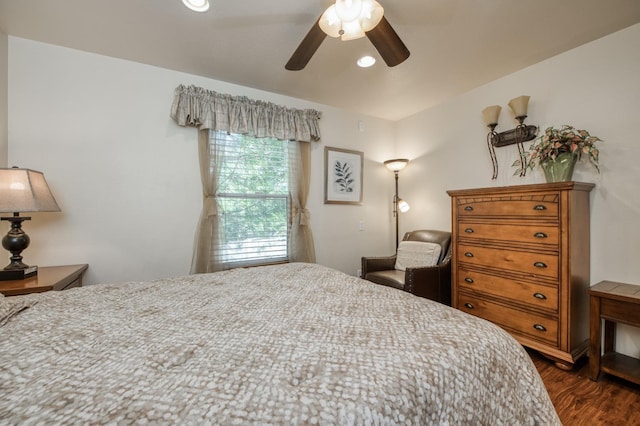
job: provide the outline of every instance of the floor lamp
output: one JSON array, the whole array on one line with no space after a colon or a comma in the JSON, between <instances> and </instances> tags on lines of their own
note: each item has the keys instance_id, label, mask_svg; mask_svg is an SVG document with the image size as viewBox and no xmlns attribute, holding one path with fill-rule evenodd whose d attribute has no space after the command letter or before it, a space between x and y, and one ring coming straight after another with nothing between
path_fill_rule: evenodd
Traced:
<instances>
[{"instance_id":1,"label":"floor lamp","mask_svg":"<svg viewBox=\"0 0 640 426\"><path fill-rule=\"evenodd\" d=\"M409 204L398 196L398 183L399 171L403 169L408 164L409 160L407 159L394 159L383 162L387 169L394 173L395 183L395 192L393 202L393 213L395 220L395 225L396 249L399 247L399 213L407 212L410 208Z\"/></svg>"}]
</instances>

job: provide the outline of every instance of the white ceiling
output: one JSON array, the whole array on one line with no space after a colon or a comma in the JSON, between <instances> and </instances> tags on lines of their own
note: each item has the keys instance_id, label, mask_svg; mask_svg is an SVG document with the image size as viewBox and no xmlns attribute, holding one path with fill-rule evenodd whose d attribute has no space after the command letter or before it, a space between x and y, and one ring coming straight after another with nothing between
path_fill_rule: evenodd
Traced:
<instances>
[{"instance_id":1,"label":"white ceiling","mask_svg":"<svg viewBox=\"0 0 640 426\"><path fill-rule=\"evenodd\" d=\"M640 22L640 0L379 0L389 21L412 53L408 60L392 69L386 66L367 38L345 42L327 37L303 71L286 71L284 65L315 21L332 1L325 0L211 0L212 6L207 13L196 13L185 8L180 0L0 0L0 31L10 35L176 70L295 97L387 119L397 120L444 101L449 98L575 47ZM373 68L359 69L354 61L363 54L371 54L379 60ZM590 64L576 64L577 69Z\"/></svg>"}]
</instances>

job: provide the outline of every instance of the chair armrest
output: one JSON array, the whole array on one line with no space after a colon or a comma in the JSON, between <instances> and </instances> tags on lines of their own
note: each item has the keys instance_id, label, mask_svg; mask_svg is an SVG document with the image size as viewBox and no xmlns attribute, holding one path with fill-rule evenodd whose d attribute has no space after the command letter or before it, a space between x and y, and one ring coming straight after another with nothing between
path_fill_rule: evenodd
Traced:
<instances>
[{"instance_id":1,"label":"chair armrest","mask_svg":"<svg viewBox=\"0 0 640 426\"><path fill-rule=\"evenodd\" d=\"M362 278L364 278L368 272L372 272L395 269L396 255L391 256L383 257L362 257Z\"/></svg>"},{"instance_id":2,"label":"chair armrest","mask_svg":"<svg viewBox=\"0 0 640 426\"><path fill-rule=\"evenodd\" d=\"M427 298L451 306L451 268L450 257L448 257L440 264L432 267L414 268L406 268L405 285L404 290L418 296Z\"/></svg>"}]
</instances>

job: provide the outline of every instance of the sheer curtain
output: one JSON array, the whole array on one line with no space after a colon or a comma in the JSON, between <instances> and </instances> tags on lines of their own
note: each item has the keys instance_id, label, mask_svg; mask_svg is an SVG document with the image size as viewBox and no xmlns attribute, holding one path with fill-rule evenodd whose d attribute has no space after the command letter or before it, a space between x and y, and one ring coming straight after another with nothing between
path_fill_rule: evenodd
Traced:
<instances>
[{"instance_id":1,"label":"sheer curtain","mask_svg":"<svg viewBox=\"0 0 640 426\"><path fill-rule=\"evenodd\" d=\"M219 181L218 170L215 166L221 153L217 146L210 143L210 133L208 129L198 130L199 163L203 193L203 207L199 221L194 244L191 273L215 272L222 269L218 253L214 248L219 242L219 221L217 205L215 196Z\"/></svg>"},{"instance_id":2,"label":"sheer curtain","mask_svg":"<svg viewBox=\"0 0 640 426\"><path fill-rule=\"evenodd\" d=\"M310 166L311 152L309 143L293 141L289 143L289 165L290 169L289 180L289 184L292 209L292 222L289 237L289 244L291 255L290 261L315 263L315 251L312 233L310 227L310 213L306 207L309 190L310 178Z\"/></svg>"},{"instance_id":3,"label":"sheer curtain","mask_svg":"<svg viewBox=\"0 0 640 426\"><path fill-rule=\"evenodd\" d=\"M171 112L171 116L178 125L198 128L199 160L203 191L203 207L194 244L194 249L191 273L214 272L223 269L220 260L216 258L214 247L219 243L219 220L215 195L218 179L216 161L221 152L210 139L210 131L222 131L259 137L272 137L283 140L289 140L290 159L295 160L296 167L297 173L290 173L290 187L292 207L292 220L289 239L291 261L315 262L315 252L312 233L309 224L310 213L306 208L309 187L310 165L310 142L320 140L319 122L321 115L319 111L309 109L303 110L287 108L276 104L223 94L197 87L180 85L175 90Z\"/></svg>"}]
</instances>

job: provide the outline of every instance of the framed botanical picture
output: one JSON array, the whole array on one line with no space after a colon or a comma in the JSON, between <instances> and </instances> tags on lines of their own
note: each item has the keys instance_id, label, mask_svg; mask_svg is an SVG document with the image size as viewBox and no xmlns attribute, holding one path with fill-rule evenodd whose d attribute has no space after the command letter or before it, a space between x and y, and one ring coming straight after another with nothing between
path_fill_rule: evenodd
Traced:
<instances>
[{"instance_id":1,"label":"framed botanical picture","mask_svg":"<svg viewBox=\"0 0 640 426\"><path fill-rule=\"evenodd\" d=\"M363 153L358 151L349 150L329 147L325 147L325 204L353 204L357 205L362 203L363 173Z\"/></svg>"}]
</instances>

